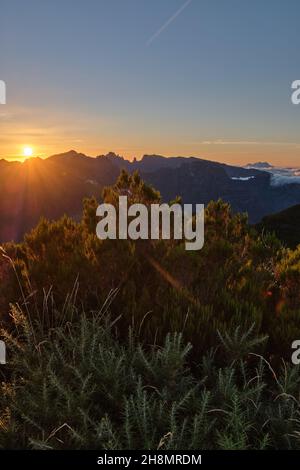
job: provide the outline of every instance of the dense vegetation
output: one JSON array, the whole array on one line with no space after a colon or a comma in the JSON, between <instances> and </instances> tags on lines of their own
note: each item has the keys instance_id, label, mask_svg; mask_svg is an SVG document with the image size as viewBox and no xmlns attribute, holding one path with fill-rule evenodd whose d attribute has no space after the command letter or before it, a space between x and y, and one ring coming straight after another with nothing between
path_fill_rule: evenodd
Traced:
<instances>
[{"instance_id":1,"label":"dense vegetation","mask_svg":"<svg viewBox=\"0 0 300 470\"><path fill-rule=\"evenodd\" d=\"M282 241L285 246L295 249L300 242L300 205L296 205L277 213L266 216L263 218L260 224L257 224L257 229L260 231L264 230L272 233L274 232L278 239Z\"/></svg>"},{"instance_id":2,"label":"dense vegetation","mask_svg":"<svg viewBox=\"0 0 300 470\"><path fill-rule=\"evenodd\" d=\"M0 444L1 448L69 449L232 449L300 448L300 428L299 423L299 369L284 364L277 375L262 357L247 354L262 342L263 338L253 339L250 331L242 336L237 329L233 338L220 337L219 343L224 359L216 368L215 349L200 358L193 371L188 363L192 345L184 345L180 334L167 335L162 347L155 346L146 349L139 345L132 330L127 340L121 343L116 339L115 324L103 315L86 318L83 314L75 325L65 319L60 325L43 334L39 323L34 326L15 308L12 315L20 338L13 336L5 337L11 349L10 381L2 386Z\"/></svg>"},{"instance_id":3,"label":"dense vegetation","mask_svg":"<svg viewBox=\"0 0 300 470\"><path fill-rule=\"evenodd\" d=\"M11 243L3 245L0 263L0 310L3 331L8 347L9 364L1 370L3 379L1 400L0 447L75 448L290 448L299 448L299 368L290 364L291 343L300 337L300 249L291 250L284 248L275 236L257 232L248 225L246 216L232 213L229 205L221 201L211 202L206 209L205 245L201 251L187 252L182 241L99 241L95 235L97 199L85 199L82 219L79 223L67 217L53 222L42 220L19 244ZM123 171L116 184L104 190L103 200L116 204L119 194L128 194L130 202L150 203L160 201L160 194L142 181L137 173L131 176Z\"/></svg>"}]
</instances>

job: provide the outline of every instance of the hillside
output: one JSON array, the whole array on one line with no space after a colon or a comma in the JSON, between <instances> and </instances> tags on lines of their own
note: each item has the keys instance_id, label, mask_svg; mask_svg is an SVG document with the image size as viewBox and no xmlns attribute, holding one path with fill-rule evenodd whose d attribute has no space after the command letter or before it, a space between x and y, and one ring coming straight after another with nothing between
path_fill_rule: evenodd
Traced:
<instances>
[{"instance_id":1,"label":"hillside","mask_svg":"<svg viewBox=\"0 0 300 470\"><path fill-rule=\"evenodd\" d=\"M257 224L257 228L261 231L263 229L269 232L274 232L279 239L287 246L291 248L295 248L300 242L300 204L291 207L282 211L278 213L272 214L263 218L261 222Z\"/></svg>"},{"instance_id":2,"label":"hillside","mask_svg":"<svg viewBox=\"0 0 300 470\"><path fill-rule=\"evenodd\" d=\"M293 340L300 337L300 319L299 314L300 248L287 253L276 238L267 234L261 237L241 214L233 214L228 204L221 201L208 203L205 212L206 241L201 251L186 251L182 240L99 240L96 235L95 211L99 200L92 198L84 200L82 219L78 222L65 216L54 222L43 220L19 244L9 243L1 246L0 267L0 327L7 346L9 363L3 371L0 399L0 448L35 449L167 449L300 449L299 365L291 364ZM125 190L129 196L129 203L138 202L149 205L160 201L159 194L136 175L122 172L115 184L104 191L104 202L112 205ZM225 178L221 166L211 173L218 178Z\"/></svg>"}]
</instances>

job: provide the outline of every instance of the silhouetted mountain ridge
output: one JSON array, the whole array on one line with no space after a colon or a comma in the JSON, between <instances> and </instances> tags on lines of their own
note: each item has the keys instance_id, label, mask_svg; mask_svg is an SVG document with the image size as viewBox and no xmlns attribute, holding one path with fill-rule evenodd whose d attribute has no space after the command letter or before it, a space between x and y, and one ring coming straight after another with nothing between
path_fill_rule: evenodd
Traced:
<instances>
[{"instance_id":1,"label":"silhouetted mountain ridge","mask_svg":"<svg viewBox=\"0 0 300 470\"><path fill-rule=\"evenodd\" d=\"M0 200L0 241L20 240L24 233L34 226L42 215L53 220L65 213L77 219L81 216L82 200L85 196L100 196L103 187L114 183L122 168L130 172L138 170L144 180L159 189L165 202L180 195L184 203L207 203L212 199L222 198L230 203L235 211L248 212L250 221L254 223L259 221L263 216L286 208L300 202L300 184L283 185L279 187L272 186L270 173L253 168L249 169L193 157L166 157L159 155L144 155L141 160L130 161L112 152L94 158L72 150L64 153L53 155L46 159L30 158L23 163L0 160L0 183L2 190L2 196Z\"/></svg>"}]
</instances>

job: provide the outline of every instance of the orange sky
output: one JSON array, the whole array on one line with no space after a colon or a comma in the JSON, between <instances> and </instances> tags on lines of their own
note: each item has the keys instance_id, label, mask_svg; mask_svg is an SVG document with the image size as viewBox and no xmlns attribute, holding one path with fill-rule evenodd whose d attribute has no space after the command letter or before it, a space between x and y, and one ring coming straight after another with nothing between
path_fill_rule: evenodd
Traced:
<instances>
[{"instance_id":1,"label":"orange sky","mask_svg":"<svg viewBox=\"0 0 300 470\"><path fill-rule=\"evenodd\" d=\"M85 2L76 2L76 8L69 8L69 2L28 0L24 2L5 2L1 10L1 78L7 85L7 104L0 107L0 158L23 159L23 147L33 147L37 156L44 157L72 149L94 156L112 151L128 158L154 153L169 156L195 156L235 164L266 160L278 166L300 166L300 107L291 103L291 83L299 78L298 51L300 3L294 0L292 9L283 2L277 2L271 13L269 3L256 0L249 2L192 1L174 0L143 2L139 0L103 2L92 0L88 9Z\"/></svg>"},{"instance_id":2,"label":"orange sky","mask_svg":"<svg viewBox=\"0 0 300 470\"><path fill-rule=\"evenodd\" d=\"M267 161L276 166L288 166L297 167L300 155L300 144L286 143L261 143L256 141L252 143L246 142L218 141L210 142L202 141L198 143L194 143L174 142L173 145L163 141L149 143L149 145L130 145L128 142L125 146L116 138L114 141L102 139L89 141L77 139L63 139L63 135L56 138L50 138L47 144L45 136L22 135L11 143L8 142L0 146L0 157L10 161L17 160L24 161L24 148L28 147L32 147L33 151L33 157L38 156L44 158L57 153L62 153L72 149L93 157L104 154L112 151L130 160L135 157L139 159L145 154L158 154L166 156L194 156L216 161L237 165L243 165L250 162L263 161Z\"/></svg>"},{"instance_id":3,"label":"orange sky","mask_svg":"<svg viewBox=\"0 0 300 470\"><path fill-rule=\"evenodd\" d=\"M199 131L199 139L195 140L186 132L179 133L153 131L148 133L138 132L129 128L123 129L117 126L113 126L109 119L105 120L100 117L94 116L86 118L80 114L75 121L67 112L57 113L55 118L51 115L46 118L46 112L37 111L33 112L25 109L15 109L10 106L0 108L0 127L1 131L0 152L0 157L9 160L24 160L23 147L32 147L34 151L34 156L46 157L50 155L74 149L90 156L95 156L113 151L129 159L135 157L139 159L142 155L155 153L167 156L196 156L217 161L240 165L256 161L267 161L278 166L298 166L300 159L300 144L296 142L268 140L260 140L253 138L244 139L226 138L217 136L208 138Z\"/></svg>"}]
</instances>

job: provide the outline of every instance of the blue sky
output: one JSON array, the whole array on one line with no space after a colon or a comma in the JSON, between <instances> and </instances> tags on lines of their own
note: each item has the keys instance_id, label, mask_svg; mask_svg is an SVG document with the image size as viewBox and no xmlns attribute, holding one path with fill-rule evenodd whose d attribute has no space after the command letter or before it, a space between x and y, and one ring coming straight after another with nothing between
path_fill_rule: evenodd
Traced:
<instances>
[{"instance_id":1,"label":"blue sky","mask_svg":"<svg viewBox=\"0 0 300 470\"><path fill-rule=\"evenodd\" d=\"M299 18L300 4L298 0L192 0L188 3L181 0L0 0L1 79L7 81L8 103L0 108L1 157L16 158L22 155L22 146L33 146L35 153L43 156L73 148L94 156L112 150L128 157L140 156L144 153L159 153L167 155L193 155L235 163L266 159L278 164L300 165L300 107L291 104L291 82L300 78L299 48L300 42ZM163 29L173 15L174 19Z\"/></svg>"}]
</instances>

